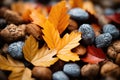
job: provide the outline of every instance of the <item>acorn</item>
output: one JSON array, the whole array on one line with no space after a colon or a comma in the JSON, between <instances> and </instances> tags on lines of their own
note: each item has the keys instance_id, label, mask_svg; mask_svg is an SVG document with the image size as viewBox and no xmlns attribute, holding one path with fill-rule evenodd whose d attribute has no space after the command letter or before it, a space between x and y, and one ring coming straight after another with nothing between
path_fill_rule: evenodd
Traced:
<instances>
[{"instance_id":1,"label":"acorn","mask_svg":"<svg viewBox=\"0 0 120 80\"><path fill-rule=\"evenodd\" d=\"M44 39L42 37L43 34L42 31L38 25L30 23L31 24L27 24L26 26L26 30L25 30L27 34L28 32L29 36L30 34L34 36L36 39L40 40Z\"/></svg>"},{"instance_id":2,"label":"acorn","mask_svg":"<svg viewBox=\"0 0 120 80\"><path fill-rule=\"evenodd\" d=\"M4 38L4 42L5 41L8 43L13 42L20 39L25 37L25 31L26 25L23 24L18 26L14 24L11 24L9 25L3 29L0 33L0 36L3 40Z\"/></svg>"},{"instance_id":3,"label":"acorn","mask_svg":"<svg viewBox=\"0 0 120 80\"><path fill-rule=\"evenodd\" d=\"M34 67L32 70L32 75L38 79L43 80L52 80L52 73L50 69L45 67Z\"/></svg>"},{"instance_id":4,"label":"acorn","mask_svg":"<svg viewBox=\"0 0 120 80\"><path fill-rule=\"evenodd\" d=\"M113 59L116 59L117 55L117 52L115 50L112 46L109 46L107 52L108 56Z\"/></svg>"}]
</instances>

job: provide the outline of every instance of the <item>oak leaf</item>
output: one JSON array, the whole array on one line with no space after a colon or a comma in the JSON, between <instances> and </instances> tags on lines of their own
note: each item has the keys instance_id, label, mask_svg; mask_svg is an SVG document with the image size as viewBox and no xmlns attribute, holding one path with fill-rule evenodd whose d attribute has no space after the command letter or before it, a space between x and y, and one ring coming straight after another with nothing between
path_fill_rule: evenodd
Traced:
<instances>
[{"instance_id":1,"label":"oak leaf","mask_svg":"<svg viewBox=\"0 0 120 80\"><path fill-rule=\"evenodd\" d=\"M32 73L30 69L29 68L25 68L16 72L12 72L8 78L10 80L36 80L30 76L32 76Z\"/></svg>"},{"instance_id":2,"label":"oak leaf","mask_svg":"<svg viewBox=\"0 0 120 80\"><path fill-rule=\"evenodd\" d=\"M44 35L43 36L44 39L48 46L51 50L56 49L58 54L57 53L58 58L59 58L65 61L69 61L72 60L73 61L80 60L78 55L74 53L71 52L71 49L79 45L79 41L81 38L81 34L78 32L73 32L69 34L68 33L63 36L65 37L61 38L60 39L60 35L58 31L51 22L47 20L42 28L44 29L42 30Z\"/></svg>"},{"instance_id":3,"label":"oak leaf","mask_svg":"<svg viewBox=\"0 0 120 80\"><path fill-rule=\"evenodd\" d=\"M54 28L55 26L58 30L60 34L65 30L69 23L69 14L68 16L67 11L66 2L65 1L61 1L61 2L53 6L49 14L48 20L53 24L54 24Z\"/></svg>"},{"instance_id":4,"label":"oak leaf","mask_svg":"<svg viewBox=\"0 0 120 80\"><path fill-rule=\"evenodd\" d=\"M30 62L34 65L37 66L41 66L48 67L53 64L59 59L55 57L56 58L52 57L56 55L56 50L47 50L49 49L45 46L44 46L40 49L38 49L38 43L34 37L32 36L30 36L30 38L29 36L25 42L24 46L23 47L23 51L25 59Z\"/></svg>"}]
</instances>

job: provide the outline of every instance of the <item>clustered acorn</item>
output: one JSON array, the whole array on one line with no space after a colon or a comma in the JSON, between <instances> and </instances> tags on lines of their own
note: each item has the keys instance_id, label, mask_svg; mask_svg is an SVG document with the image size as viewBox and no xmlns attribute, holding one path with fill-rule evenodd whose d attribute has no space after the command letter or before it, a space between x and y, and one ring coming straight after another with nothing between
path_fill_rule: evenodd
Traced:
<instances>
[{"instance_id":1,"label":"clustered acorn","mask_svg":"<svg viewBox=\"0 0 120 80\"><path fill-rule=\"evenodd\" d=\"M69 33L73 31L76 31L81 33L82 35L82 39L79 43L81 44L71 50L71 52L76 53L80 58L84 58L88 53L87 47L93 45L97 48L98 48L102 49L105 53L106 57L107 56L105 60L99 63L95 63L93 64L88 62L88 63L85 62L81 60L82 61L71 62L73 61L67 62L66 62L58 60L56 63L49 67L37 66L35 66L28 62L28 67L31 69L32 73L32 77L33 77L38 80L103 80L119 80L120 78L120 38L119 40L120 35L120 31L118 27L118 24L114 24L105 18L105 15L112 15L116 13L113 9L106 8L103 13L99 13L99 11L101 12L98 7L95 7L97 13L99 14L94 15L92 14L88 11L81 8L73 8L69 9L68 14L70 15L70 19L69 24L66 29L61 36L62 37L66 32ZM23 61L25 60L27 62L24 57L23 52L24 41L26 40L29 35L31 35L38 41L44 40L43 39L43 35L41 26L38 25L31 22L26 22L21 16L21 15L7 8L1 8L0 6L0 55L9 55L16 60ZM3 80L7 80L7 75L4 75L7 73L4 71L0 70L0 79ZM112 6L112 4L106 5L102 2L100 1L96 2L96 0L93 0L93 2L97 3L99 2L101 6L105 7ZM97 33L95 28L96 28L94 24L98 25L97 29L98 27ZM4 2L3 0L0 3L0 4ZM97 22L95 21L97 16ZM100 79L96 78L100 76ZM39 44L40 48L41 44Z\"/></svg>"}]
</instances>

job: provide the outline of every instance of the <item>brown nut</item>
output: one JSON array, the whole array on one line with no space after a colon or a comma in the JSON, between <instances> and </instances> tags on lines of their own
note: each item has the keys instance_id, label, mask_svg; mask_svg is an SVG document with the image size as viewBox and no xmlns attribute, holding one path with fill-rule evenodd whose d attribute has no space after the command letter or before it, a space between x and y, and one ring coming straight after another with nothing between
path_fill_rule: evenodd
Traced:
<instances>
[{"instance_id":1,"label":"brown nut","mask_svg":"<svg viewBox=\"0 0 120 80\"><path fill-rule=\"evenodd\" d=\"M70 19L69 25L68 26L68 30L72 31L77 29L78 27L77 21L76 23L74 20Z\"/></svg>"},{"instance_id":2,"label":"brown nut","mask_svg":"<svg viewBox=\"0 0 120 80\"><path fill-rule=\"evenodd\" d=\"M23 23L23 20L21 16L15 12L10 10L5 10L4 15L4 17L8 23L19 24Z\"/></svg>"},{"instance_id":3,"label":"brown nut","mask_svg":"<svg viewBox=\"0 0 120 80\"><path fill-rule=\"evenodd\" d=\"M29 34L33 35L36 39L41 40L42 38L42 32L40 28L40 27L35 24L31 24L33 23L26 25L26 32Z\"/></svg>"},{"instance_id":4,"label":"brown nut","mask_svg":"<svg viewBox=\"0 0 120 80\"><path fill-rule=\"evenodd\" d=\"M109 46L107 52L108 56L111 58L116 59L117 55L117 52L115 50L112 46Z\"/></svg>"},{"instance_id":5,"label":"brown nut","mask_svg":"<svg viewBox=\"0 0 120 80\"><path fill-rule=\"evenodd\" d=\"M41 80L51 80L52 78L52 73L50 69L45 67L34 67L32 71L33 76Z\"/></svg>"},{"instance_id":6,"label":"brown nut","mask_svg":"<svg viewBox=\"0 0 120 80\"><path fill-rule=\"evenodd\" d=\"M5 7L1 8L0 9L0 17L4 18L5 11L8 9Z\"/></svg>"},{"instance_id":7,"label":"brown nut","mask_svg":"<svg viewBox=\"0 0 120 80\"><path fill-rule=\"evenodd\" d=\"M84 55L86 52L87 51L85 47L81 45L78 46L72 50L74 52L78 54L79 55Z\"/></svg>"},{"instance_id":8,"label":"brown nut","mask_svg":"<svg viewBox=\"0 0 120 80\"><path fill-rule=\"evenodd\" d=\"M107 77L108 76L115 77L115 78L120 76L120 67L117 65L109 61L107 62L101 67L101 71L100 72L102 76Z\"/></svg>"},{"instance_id":9,"label":"brown nut","mask_svg":"<svg viewBox=\"0 0 120 80\"><path fill-rule=\"evenodd\" d=\"M10 42L15 41L19 39L24 37L25 35L25 30L26 26L24 25L17 26L13 24L11 24L9 25L1 31L0 35L5 41L9 43Z\"/></svg>"},{"instance_id":10,"label":"brown nut","mask_svg":"<svg viewBox=\"0 0 120 80\"><path fill-rule=\"evenodd\" d=\"M113 45L114 48L117 53L119 53L120 51L120 40L118 40L114 42Z\"/></svg>"},{"instance_id":11,"label":"brown nut","mask_svg":"<svg viewBox=\"0 0 120 80\"><path fill-rule=\"evenodd\" d=\"M115 63L119 65L120 67L120 52L117 56Z\"/></svg>"},{"instance_id":12,"label":"brown nut","mask_svg":"<svg viewBox=\"0 0 120 80\"><path fill-rule=\"evenodd\" d=\"M118 41L115 41L108 47L107 52L108 56L113 59L117 59L116 58L118 54L119 52L120 54L120 40L116 40Z\"/></svg>"},{"instance_id":13,"label":"brown nut","mask_svg":"<svg viewBox=\"0 0 120 80\"><path fill-rule=\"evenodd\" d=\"M89 77L95 77L98 73L100 68L98 64L86 64L88 65L84 65L81 69L81 75L87 77L91 78Z\"/></svg>"},{"instance_id":14,"label":"brown nut","mask_svg":"<svg viewBox=\"0 0 120 80\"><path fill-rule=\"evenodd\" d=\"M117 80L117 79L110 76L109 76L104 79L106 80Z\"/></svg>"}]
</instances>

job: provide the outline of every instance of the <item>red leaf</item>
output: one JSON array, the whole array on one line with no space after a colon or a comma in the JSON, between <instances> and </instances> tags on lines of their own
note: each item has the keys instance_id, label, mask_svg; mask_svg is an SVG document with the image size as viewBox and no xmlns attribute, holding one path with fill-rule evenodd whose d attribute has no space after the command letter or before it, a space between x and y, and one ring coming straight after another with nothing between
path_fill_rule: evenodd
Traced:
<instances>
[{"instance_id":1,"label":"red leaf","mask_svg":"<svg viewBox=\"0 0 120 80\"><path fill-rule=\"evenodd\" d=\"M106 56L102 49L100 48L96 48L93 44L92 46L88 46L87 49L88 53L99 58L100 58L104 59Z\"/></svg>"},{"instance_id":2,"label":"red leaf","mask_svg":"<svg viewBox=\"0 0 120 80\"><path fill-rule=\"evenodd\" d=\"M84 62L93 63L91 64L98 63L105 60L106 56L101 48L96 48L93 44L92 46L88 46L87 48L87 52L88 52L86 56L80 59L83 60Z\"/></svg>"},{"instance_id":3,"label":"red leaf","mask_svg":"<svg viewBox=\"0 0 120 80\"><path fill-rule=\"evenodd\" d=\"M120 13L117 13L112 15L106 16L109 20L114 22L120 24Z\"/></svg>"},{"instance_id":4,"label":"red leaf","mask_svg":"<svg viewBox=\"0 0 120 80\"><path fill-rule=\"evenodd\" d=\"M104 61L104 59L99 58L92 55L88 53L84 58L81 58L82 61L87 62L93 64L97 64L102 61Z\"/></svg>"}]
</instances>

